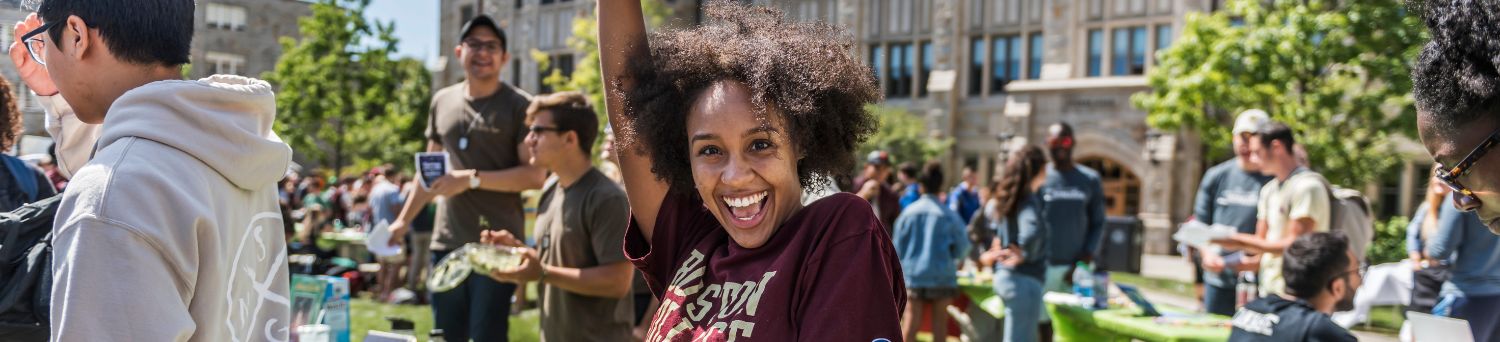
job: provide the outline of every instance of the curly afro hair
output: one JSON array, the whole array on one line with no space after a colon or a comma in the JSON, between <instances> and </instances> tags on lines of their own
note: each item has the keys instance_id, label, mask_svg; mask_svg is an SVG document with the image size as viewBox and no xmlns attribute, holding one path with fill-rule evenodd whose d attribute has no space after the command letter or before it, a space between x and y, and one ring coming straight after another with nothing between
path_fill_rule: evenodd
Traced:
<instances>
[{"instance_id":1,"label":"curly afro hair","mask_svg":"<svg viewBox=\"0 0 1500 342\"><path fill-rule=\"evenodd\" d=\"M1424 46L1412 71L1415 98L1418 109L1434 123L1438 131L1451 133L1467 124L1483 118L1493 119L1500 114L1500 0L1428 0L1413 3L1413 12L1421 13L1432 39Z\"/></svg>"},{"instance_id":2,"label":"curly afro hair","mask_svg":"<svg viewBox=\"0 0 1500 342\"><path fill-rule=\"evenodd\" d=\"M621 140L652 156L652 173L675 189L693 188L686 123L690 108L710 85L724 81L738 81L749 89L753 106L765 125L774 114L787 124L787 134L801 155L797 163L798 180L803 187L827 185L828 176L846 175L854 168L856 147L876 130L878 121L864 106L882 100L873 72L852 54L853 38L842 30L824 23L793 23L785 21L782 12L773 8L744 6L726 1L714 1L704 11L712 21L697 28L659 32L650 37L651 62L634 65L631 71L638 85L627 97L628 127Z\"/></svg>"},{"instance_id":3,"label":"curly afro hair","mask_svg":"<svg viewBox=\"0 0 1500 342\"><path fill-rule=\"evenodd\" d=\"M19 99L15 97L16 93L13 91L11 83L3 78L0 78L0 149L6 150L10 150L18 141L23 129L23 125L21 113L18 109L18 103Z\"/></svg>"}]
</instances>

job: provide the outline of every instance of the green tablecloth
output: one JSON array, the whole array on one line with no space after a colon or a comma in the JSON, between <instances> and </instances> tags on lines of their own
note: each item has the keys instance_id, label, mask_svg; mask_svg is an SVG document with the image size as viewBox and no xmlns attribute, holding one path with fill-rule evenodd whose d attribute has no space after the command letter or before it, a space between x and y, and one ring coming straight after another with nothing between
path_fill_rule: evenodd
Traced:
<instances>
[{"instance_id":1,"label":"green tablecloth","mask_svg":"<svg viewBox=\"0 0 1500 342\"><path fill-rule=\"evenodd\" d=\"M986 281L981 281L968 277L960 277L958 282L961 290L971 301L974 305L969 312L973 313L973 307L977 307L981 310L989 314L996 319L1000 319L1004 317L1004 306L1002 300L996 295L990 282Z\"/></svg>"},{"instance_id":2,"label":"green tablecloth","mask_svg":"<svg viewBox=\"0 0 1500 342\"><path fill-rule=\"evenodd\" d=\"M1081 307L1048 302L1046 307L1053 320L1056 341L1129 341L1133 340L1178 342L1183 341L1227 341L1231 330L1225 325L1231 318L1217 315L1194 315L1182 309L1156 305L1158 309L1166 313L1169 318L1141 317L1137 308L1121 308L1102 310L1089 310Z\"/></svg>"}]
</instances>

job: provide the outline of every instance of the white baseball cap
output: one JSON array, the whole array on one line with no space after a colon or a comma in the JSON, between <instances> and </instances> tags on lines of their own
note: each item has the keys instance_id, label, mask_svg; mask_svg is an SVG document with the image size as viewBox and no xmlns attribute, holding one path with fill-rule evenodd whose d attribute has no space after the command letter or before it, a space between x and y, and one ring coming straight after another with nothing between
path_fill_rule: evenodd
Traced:
<instances>
[{"instance_id":1,"label":"white baseball cap","mask_svg":"<svg viewBox=\"0 0 1500 342\"><path fill-rule=\"evenodd\" d=\"M1250 109L1244 111L1239 114L1231 132L1236 135L1244 133L1253 133L1259 130L1261 127L1270 122L1270 117L1265 111L1258 109Z\"/></svg>"}]
</instances>

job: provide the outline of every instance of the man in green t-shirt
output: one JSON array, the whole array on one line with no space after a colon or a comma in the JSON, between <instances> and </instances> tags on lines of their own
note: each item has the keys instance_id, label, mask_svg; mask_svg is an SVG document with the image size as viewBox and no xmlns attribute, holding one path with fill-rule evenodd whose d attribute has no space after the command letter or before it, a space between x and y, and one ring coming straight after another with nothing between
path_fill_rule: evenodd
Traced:
<instances>
[{"instance_id":1,"label":"man in green t-shirt","mask_svg":"<svg viewBox=\"0 0 1500 342\"><path fill-rule=\"evenodd\" d=\"M437 91L433 96L426 134L428 152L447 152L452 170L419 190L406 204L391 227L392 244L399 243L412 220L424 205L440 196L431 246L433 261L439 261L450 252L470 243L478 242L482 231L503 230L524 238L525 221L520 191L541 188L546 170L529 165L530 153L523 143L527 133L524 113L530 102L530 95L500 81L500 73L509 59L504 31L488 16L481 15L466 23L461 32L461 44L454 49L465 70L466 81ZM486 277L468 277L464 283L449 291L433 293L432 301L436 327L444 330L446 339L456 341L489 341L506 339L514 284L500 283Z\"/></svg>"},{"instance_id":2,"label":"man in green t-shirt","mask_svg":"<svg viewBox=\"0 0 1500 342\"><path fill-rule=\"evenodd\" d=\"M531 151L531 163L553 172L555 176L546 183L537 207L537 250L525 249L525 260L519 269L496 271L491 275L502 281L521 283L536 281L544 285L541 290L541 341L629 341L634 321L633 297L629 296L634 272L622 249L629 213L628 200L620 187L592 165L590 155L600 127L595 112L580 92L565 92L536 97L527 113L530 134L526 137L526 145ZM484 232L486 242L522 247L521 241L507 231Z\"/></svg>"}]
</instances>

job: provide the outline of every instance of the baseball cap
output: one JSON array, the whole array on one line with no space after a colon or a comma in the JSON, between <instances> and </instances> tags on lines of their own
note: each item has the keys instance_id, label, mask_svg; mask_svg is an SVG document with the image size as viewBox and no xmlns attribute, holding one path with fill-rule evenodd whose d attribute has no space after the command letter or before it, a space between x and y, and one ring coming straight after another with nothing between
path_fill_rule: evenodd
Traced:
<instances>
[{"instance_id":1,"label":"baseball cap","mask_svg":"<svg viewBox=\"0 0 1500 342\"><path fill-rule=\"evenodd\" d=\"M1231 132L1236 135L1244 133L1253 133L1259 131L1260 128L1270 121L1269 115L1261 109L1250 109L1244 111L1239 114Z\"/></svg>"},{"instance_id":2,"label":"baseball cap","mask_svg":"<svg viewBox=\"0 0 1500 342\"><path fill-rule=\"evenodd\" d=\"M460 40L466 38L476 27L488 27L495 31L500 41L500 45L501 51L507 51L507 38L504 30L497 25L491 17L482 14L477 16L465 23L460 32Z\"/></svg>"},{"instance_id":3,"label":"baseball cap","mask_svg":"<svg viewBox=\"0 0 1500 342\"><path fill-rule=\"evenodd\" d=\"M872 152L868 154L867 159L867 163L878 165L891 165L890 161L889 154L884 151L877 150Z\"/></svg>"}]
</instances>

